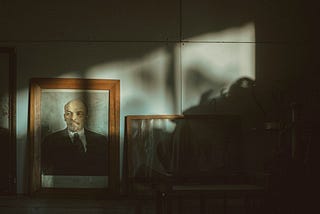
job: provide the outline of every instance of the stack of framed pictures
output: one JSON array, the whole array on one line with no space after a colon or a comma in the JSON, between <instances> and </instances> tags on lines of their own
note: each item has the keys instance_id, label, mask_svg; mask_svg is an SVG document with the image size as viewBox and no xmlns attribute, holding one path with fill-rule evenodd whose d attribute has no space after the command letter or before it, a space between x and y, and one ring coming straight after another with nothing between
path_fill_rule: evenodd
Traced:
<instances>
[{"instance_id":1,"label":"stack of framed pictures","mask_svg":"<svg viewBox=\"0 0 320 214\"><path fill-rule=\"evenodd\" d=\"M138 192L149 191L157 185L166 185L170 186L175 184L196 183L222 184L234 177L238 173L243 171L241 163L242 161L242 133L240 116L234 115L132 115L126 117L126 129L125 158L126 156L125 177L127 178L128 192Z\"/></svg>"}]
</instances>

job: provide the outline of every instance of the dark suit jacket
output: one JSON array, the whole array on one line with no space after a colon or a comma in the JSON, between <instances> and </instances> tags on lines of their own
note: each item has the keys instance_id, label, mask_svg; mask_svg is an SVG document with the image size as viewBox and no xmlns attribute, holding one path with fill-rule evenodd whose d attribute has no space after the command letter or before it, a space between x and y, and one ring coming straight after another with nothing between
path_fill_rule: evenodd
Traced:
<instances>
[{"instance_id":1,"label":"dark suit jacket","mask_svg":"<svg viewBox=\"0 0 320 214\"><path fill-rule=\"evenodd\" d=\"M87 143L87 151L84 153L80 153L69 137L67 129L64 129L51 134L46 137L42 143L42 151L41 155L42 165L42 173L49 175L107 175L108 157L107 158L108 145L107 138L104 136L88 130L85 130L85 134Z\"/></svg>"}]
</instances>

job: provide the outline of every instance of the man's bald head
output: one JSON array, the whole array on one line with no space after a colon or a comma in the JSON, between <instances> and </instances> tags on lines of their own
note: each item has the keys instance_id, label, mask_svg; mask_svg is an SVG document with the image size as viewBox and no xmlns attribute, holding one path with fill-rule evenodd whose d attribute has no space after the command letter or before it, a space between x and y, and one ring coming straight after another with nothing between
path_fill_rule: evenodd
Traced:
<instances>
[{"instance_id":1,"label":"man's bald head","mask_svg":"<svg viewBox=\"0 0 320 214\"><path fill-rule=\"evenodd\" d=\"M87 116L87 112L88 112L86 104L81 100L79 99L74 99L65 104L64 109L64 119L66 123L69 130L73 132L76 132L82 130L84 127Z\"/></svg>"}]
</instances>

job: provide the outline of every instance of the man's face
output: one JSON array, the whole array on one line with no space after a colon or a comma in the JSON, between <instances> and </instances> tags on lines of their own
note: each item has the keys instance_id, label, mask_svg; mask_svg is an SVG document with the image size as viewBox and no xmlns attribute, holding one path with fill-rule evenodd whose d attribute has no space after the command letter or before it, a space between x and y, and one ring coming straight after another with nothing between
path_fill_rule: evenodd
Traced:
<instances>
[{"instance_id":1,"label":"man's face","mask_svg":"<svg viewBox=\"0 0 320 214\"><path fill-rule=\"evenodd\" d=\"M80 101L72 101L67 105L65 107L64 119L66 123L69 130L73 132L76 132L82 130L84 127L85 122L86 118L86 108L84 104Z\"/></svg>"}]
</instances>

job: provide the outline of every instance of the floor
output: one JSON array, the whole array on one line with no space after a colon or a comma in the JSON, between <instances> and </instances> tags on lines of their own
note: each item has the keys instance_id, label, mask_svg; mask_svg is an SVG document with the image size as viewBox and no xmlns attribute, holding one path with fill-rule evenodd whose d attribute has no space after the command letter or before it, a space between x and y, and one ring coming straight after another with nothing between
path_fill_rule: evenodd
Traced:
<instances>
[{"instance_id":1,"label":"floor","mask_svg":"<svg viewBox=\"0 0 320 214\"><path fill-rule=\"evenodd\" d=\"M94 214L151 214L156 214L155 204L153 200L145 199L137 199L121 198L104 200L72 199L48 199L32 198L25 196L9 196L4 197L0 197L0 213L3 214L62 214L66 213L71 214L83 214L87 213Z\"/></svg>"},{"instance_id":2,"label":"floor","mask_svg":"<svg viewBox=\"0 0 320 214\"><path fill-rule=\"evenodd\" d=\"M0 214L86 214L84 213L96 214L157 214L157 206L154 199L143 197L136 198L122 197L115 199L93 200L95 199L83 199L39 198L33 198L26 196L0 196ZM203 201L201 197L196 196L184 198L178 197L171 201L170 209L170 213L180 213L187 214L200 213L231 214L259 213L263 213L261 209L262 207L261 201L251 201L249 210L245 207L246 201L242 198L230 198L226 201L220 198L213 198ZM162 209L162 212L167 213L166 209Z\"/></svg>"}]
</instances>

